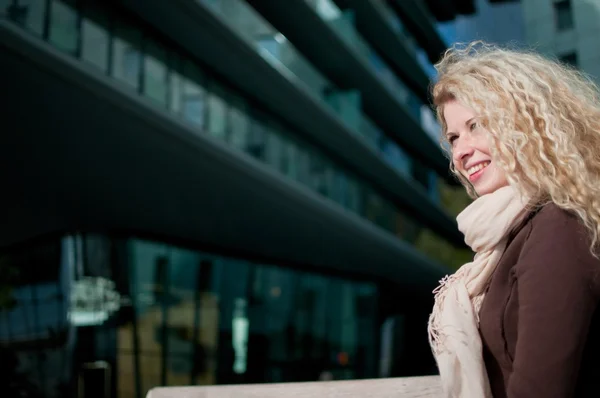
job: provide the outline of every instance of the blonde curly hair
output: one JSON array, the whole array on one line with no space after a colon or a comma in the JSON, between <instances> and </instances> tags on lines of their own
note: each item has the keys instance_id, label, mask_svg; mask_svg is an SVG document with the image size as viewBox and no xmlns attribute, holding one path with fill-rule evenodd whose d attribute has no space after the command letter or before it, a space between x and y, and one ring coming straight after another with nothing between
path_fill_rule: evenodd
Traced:
<instances>
[{"instance_id":1,"label":"blonde curly hair","mask_svg":"<svg viewBox=\"0 0 600 398\"><path fill-rule=\"evenodd\" d=\"M435 66L438 72L438 79L432 89L434 108L445 133L447 127L443 115L444 104L450 100L455 100L472 109L478 117L478 122L491 136L491 155L506 174L508 182L519 190L521 194L533 199L533 205L538 206L551 202L577 215L590 232L592 252L596 254L600 233L600 98L598 88L590 78L570 67L532 52L502 48L480 42L458 45L448 50ZM456 171L450 161L450 168L474 198L476 193L468 181Z\"/></svg>"}]
</instances>

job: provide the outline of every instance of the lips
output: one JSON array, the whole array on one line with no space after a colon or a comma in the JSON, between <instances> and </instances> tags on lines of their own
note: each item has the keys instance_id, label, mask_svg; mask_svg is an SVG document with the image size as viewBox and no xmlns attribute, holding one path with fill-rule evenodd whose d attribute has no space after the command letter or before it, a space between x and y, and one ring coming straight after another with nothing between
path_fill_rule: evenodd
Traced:
<instances>
[{"instance_id":1,"label":"lips","mask_svg":"<svg viewBox=\"0 0 600 398\"><path fill-rule=\"evenodd\" d=\"M491 162L489 161L485 161L478 163L470 167L466 170L468 175L471 176L479 172L488 166Z\"/></svg>"}]
</instances>

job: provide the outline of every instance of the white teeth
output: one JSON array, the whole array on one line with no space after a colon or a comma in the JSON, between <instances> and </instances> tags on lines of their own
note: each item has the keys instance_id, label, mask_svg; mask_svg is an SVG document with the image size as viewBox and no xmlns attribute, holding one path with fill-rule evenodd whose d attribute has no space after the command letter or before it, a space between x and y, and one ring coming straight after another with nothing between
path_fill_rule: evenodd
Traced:
<instances>
[{"instance_id":1,"label":"white teeth","mask_svg":"<svg viewBox=\"0 0 600 398\"><path fill-rule=\"evenodd\" d=\"M486 167L491 163L489 161L487 162L480 163L468 169L467 172L468 175L471 175L477 172Z\"/></svg>"}]
</instances>

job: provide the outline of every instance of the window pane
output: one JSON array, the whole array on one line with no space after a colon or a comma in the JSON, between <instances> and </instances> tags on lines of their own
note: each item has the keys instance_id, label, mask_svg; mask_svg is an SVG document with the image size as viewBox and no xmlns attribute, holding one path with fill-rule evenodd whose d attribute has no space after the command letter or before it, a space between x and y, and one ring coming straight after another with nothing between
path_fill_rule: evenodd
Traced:
<instances>
[{"instance_id":1,"label":"window pane","mask_svg":"<svg viewBox=\"0 0 600 398\"><path fill-rule=\"evenodd\" d=\"M266 128L267 130L266 123L259 115L254 117L251 124L248 144L246 149L249 154L255 158L263 160L265 157L266 141L267 137Z\"/></svg>"},{"instance_id":2,"label":"window pane","mask_svg":"<svg viewBox=\"0 0 600 398\"><path fill-rule=\"evenodd\" d=\"M330 165L326 158L321 154L316 152L312 152L310 158L310 166L311 188L316 191L325 196L330 198L331 192L330 174L331 169Z\"/></svg>"},{"instance_id":3,"label":"window pane","mask_svg":"<svg viewBox=\"0 0 600 398\"><path fill-rule=\"evenodd\" d=\"M182 115L182 93L184 78L181 72L181 60L176 54L172 54L171 58L170 67L170 83L169 87L170 91L169 96L170 94L169 106L168 104L169 110L178 115Z\"/></svg>"},{"instance_id":4,"label":"window pane","mask_svg":"<svg viewBox=\"0 0 600 398\"><path fill-rule=\"evenodd\" d=\"M75 53L77 50L78 39L77 12L73 4L63 1L55 0L51 3L50 26L49 41L61 50L71 53Z\"/></svg>"},{"instance_id":5,"label":"window pane","mask_svg":"<svg viewBox=\"0 0 600 398\"><path fill-rule=\"evenodd\" d=\"M561 0L554 2L555 13L556 23L557 30L561 31L573 28L573 16L571 4L571 0Z\"/></svg>"},{"instance_id":6,"label":"window pane","mask_svg":"<svg viewBox=\"0 0 600 398\"><path fill-rule=\"evenodd\" d=\"M578 65L577 53L573 52L561 56L559 57L560 61L569 65L576 68Z\"/></svg>"},{"instance_id":7,"label":"window pane","mask_svg":"<svg viewBox=\"0 0 600 398\"><path fill-rule=\"evenodd\" d=\"M141 65L141 54L140 50L141 38L141 32L129 27L118 24L115 29L115 36L113 40L113 48L112 73L115 78L135 88L139 87L139 81Z\"/></svg>"},{"instance_id":8,"label":"window pane","mask_svg":"<svg viewBox=\"0 0 600 398\"><path fill-rule=\"evenodd\" d=\"M401 173L406 176L410 176L412 169L411 164L411 160L407 154L394 142L386 137L382 137L381 142L381 152L384 159L394 168Z\"/></svg>"},{"instance_id":9,"label":"window pane","mask_svg":"<svg viewBox=\"0 0 600 398\"><path fill-rule=\"evenodd\" d=\"M233 106L230 109L230 132L229 141L232 146L242 151L246 150L249 138L249 128L250 126L249 119L246 113L246 104L240 99L236 99Z\"/></svg>"},{"instance_id":10,"label":"window pane","mask_svg":"<svg viewBox=\"0 0 600 398\"><path fill-rule=\"evenodd\" d=\"M347 188L347 178L344 172L334 167L333 174L332 199L337 203L344 207L348 207Z\"/></svg>"},{"instance_id":11,"label":"window pane","mask_svg":"<svg viewBox=\"0 0 600 398\"><path fill-rule=\"evenodd\" d=\"M202 86L204 82L204 78L199 68L190 62L188 61L184 63L184 76L182 81L181 94L181 110L183 118L187 121L197 126L204 127L205 123L205 91ZM175 90L173 95L175 96L178 90ZM174 100L176 104L178 100Z\"/></svg>"},{"instance_id":12,"label":"window pane","mask_svg":"<svg viewBox=\"0 0 600 398\"><path fill-rule=\"evenodd\" d=\"M38 35L42 36L44 32L44 23L46 0L18 0L17 5L12 12L12 18L18 23L25 27L30 31ZM12 4L12 1L8 2Z\"/></svg>"},{"instance_id":13,"label":"window pane","mask_svg":"<svg viewBox=\"0 0 600 398\"><path fill-rule=\"evenodd\" d=\"M208 130L210 134L221 139L226 139L227 119L227 107L223 98L224 96L224 90L216 84L212 84L211 91L208 97L208 113L209 121Z\"/></svg>"},{"instance_id":14,"label":"window pane","mask_svg":"<svg viewBox=\"0 0 600 398\"><path fill-rule=\"evenodd\" d=\"M82 24L82 59L98 67L103 71L106 71L108 66L108 57L110 38L107 30L108 22L108 16L99 9L91 5L85 8L84 17Z\"/></svg>"},{"instance_id":15,"label":"window pane","mask_svg":"<svg viewBox=\"0 0 600 398\"><path fill-rule=\"evenodd\" d=\"M283 150L282 141L278 133L272 128L270 127L266 142L266 153L265 159L266 163L275 169L281 172L282 154Z\"/></svg>"},{"instance_id":16,"label":"window pane","mask_svg":"<svg viewBox=\"0 0 600 398\"><path fill-rule=\"evenodd\" d=\"M297 178L299 182L308 187L312 189L310 171L310 155L308 149L303 145L299 143L296 153L298 169L297 170L298 174Z\"/></svg>"},{"instance_id":17,"label":"window pane","mask_svg":"<svg viewBox=\"0 0 600 398\"><path fill-rule=\"evenodd\" d=\"M4 18L8 16L9 12L9 8L12 8L12 5L13 1L11 0L0 0L0 17Z\"/></svg>"},{"instance_id":18,"label":"window pane","mask_svg":"<svg viewBox=\"0 0 600 398\"><path fill-rule=\"evenodd\" d=\"M280 138L281 140L281 160L280 169L283 174L295 180L296 169L293 161L294 143L287 134L282 134Z\"/></svg>"},{"instance_id":19,"label":"window pane","mask_svg":"<svg viewBox=\"0 0 600 398\"><path fill-rule=\"evenodd\" d=\"M150 98L162 104L166 104L168 87L167 73L167 52L163 47L151 40L146 40L145 47L146 52L144 60L144 94Z\"/></svg>"}]
</instances>

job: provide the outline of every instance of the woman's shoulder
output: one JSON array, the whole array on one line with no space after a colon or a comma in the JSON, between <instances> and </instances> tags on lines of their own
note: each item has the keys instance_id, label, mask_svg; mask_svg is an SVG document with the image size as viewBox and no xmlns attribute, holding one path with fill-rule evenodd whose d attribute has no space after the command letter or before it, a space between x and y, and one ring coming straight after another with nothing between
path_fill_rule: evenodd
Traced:
<instances>
[{"instance_id":1,"label":"woman's shoulder","mask_svg":"<svg viewBox=\"0 0 600 398\"><path fill-rule=\"evenodd\" d=\"M543 238L549 245L555 243L570 243L578 247L580 246L589 252L591 242L589 232L579 217L572 212L564 209L553 203L548 203L533 212L529 219L529 235L528 239L535 238Z\"/></svg>"},{"instance_id":2,"label":"woman's shoulder","mask_svg":"<svg viewBox=\"0 0 600 398\"><path fill-rule=\"evenodd\" d=\"M532 272L537 268L548 277L558 277L563 272L551 272L567 267L573 277L591 278L596 281L600 272L600 260L592 255L590 248L591 241L589 231L577 215L561 208L552 202L540 208L532 214L527 223L527 236L521 249L520 260L517 264L517 268L522 272Z\"/></svg>"}]
</instances>

